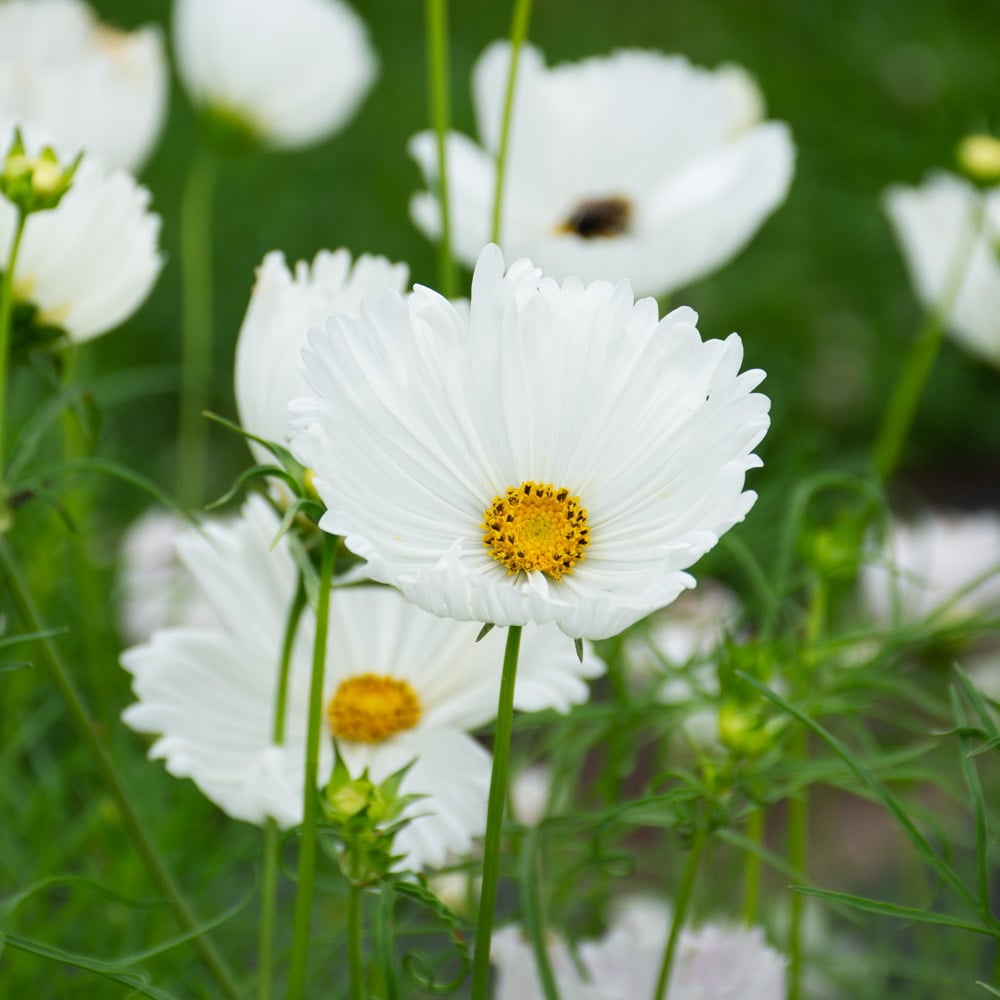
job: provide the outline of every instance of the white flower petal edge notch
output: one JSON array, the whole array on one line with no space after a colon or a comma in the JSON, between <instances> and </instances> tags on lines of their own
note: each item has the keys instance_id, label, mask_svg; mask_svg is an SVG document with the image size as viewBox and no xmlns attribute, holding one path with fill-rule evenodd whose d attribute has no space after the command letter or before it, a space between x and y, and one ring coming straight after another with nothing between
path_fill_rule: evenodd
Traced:
<instances>
[{"instance_id":1,"label":"white flower petal edge notch","mask_svg":"<svg viewBox=\"0 0 1000 1000\"><path fill-rule=\"evenodd\" d=\"M664 295L722 266L741 250L785 197L792 178L795 150L786 124L763 120L763 99L753 79L738 66L724 66L714 71L691 65L684 57L631 49L547 69L539 51L526 45L521 52L506 166L500 244L511 259L526 255L555 278L629 280L637 294ZM470 267L491 235L497 157L510 61L510 44L496 42L483 53L473 72L473 94L482 146L458 133L449 133L447 148L453 247L457 256ZM438 162L434 135L422 132L411 140L410 149L432 190L437 188ZM440 233L440 210L436 197L425 191L414 196L410 211L418 227L433 239Z\"/></svg>"},{"instance_id":2,"label":"white flower petal edge notch","mask_svg":"<svg viewBox=\"0 0 1000 1000\"><path fill-rule=\"evenodd\" d=\"M235 362L235 396L243 428L261 438L286 446L289 442L288 403L309 392L300 370L300 355L309 327L324 323L328 317L340 313L357 317L363 297L389 289L402 293L408 282L408 267L402 263L394 264L382 256L362 255L352 264L350 253L342 248L334 252L320 251L312 262L298 261L290 271L281 252L269 252L258 269L250 303L238 337ZM260 445L250 442L251 449L259 461L272 462L274 457Z\"/></svg>"},{"instance_id":3,"label":"white flower petal edge notch","mask_svg":"<svg viewBox=\"0 0 1000 1000\"><path fill-rule=\"evenodd\" d=\"M38 325L62 329L72 341L82 342L109 331L129 318L147 298L164 262L158 252L160 217L149 210L151 194L123 169L108 171L98 159L85 154L69 189L56 208L32 214L27 222L16 264L13 287L15 302L33 305L38 310L33 321ZM0 196L0 246L9 247L17 220L16 208ZM29 154L38 155L47 140L35 131L25 129L22 134ZM14 129L0 122L0 155L10 148ZM72 160L59 146L60 163Z\"/></svg>"},{"instance_id":4,"label":"white flower petal edge notch","mask_svg":"<svg viewBox=\"0 0 1000 1000\"><path fill-rule=\"evenodd\" d=\"M83 149L111 166L136 172L145 161L161 131L168 97L168 71L161 30L152 24L131 32L121 31L97 21L90 7L79 0L8 0L0 5L0 118L8 117L46 131L66 149Z\"/></svg>"},{"instance_id":5,"label":"white flower petal edge notch","mask_svg":"<svg viewBox=\"0 0 1000 1000\"><path fill-rule=\"evenodd\" d=\"M180 77L196 106L237 120L264 144L277 148L297 148L318 142L345 126L374 82L378 65L361 18L339 0L178 0L174 4L173 34Z\"/></svg>"},{"instance_id":6,"label":"white flower petal edge notch","mask_svg":"<svg viewBox=\"0 0 1000 1000\"><path fill-rule=\"evenodd\" d=\"M124 652L121 663L132 675L136 701L122 716L134 730L159 735L149 752L178 777L191 777L203 792L232 817L260 824L270 815L287 827L301 823L310 671L315 619L308 607L301 620L291 660L284 744L277 746L272 738L278 668L287 612L296 587L297 569L286 542L271 547L279 527L279 518L260 496L247 502L240 519L190 531L178 544L178 553L219 620L217 627L181 627L158 630L149 642ZM496 632L475 643L477 629L430 616L387 587L349 587L333 592L324 693L325 734L321 744L320 781L326 783L332 770L334 740L353 778L366 768L376 784L415 759L403 782L402 793L426 795L408 809L413 821L397 836L395 847L407 868L440 867L449 852L463 853L484 828L491 758L468 733L495 717L503 637ZM582 664L557 628L526 629L515 703L520 710L566 709L588 697L587 680L605 669L588 647Z\"/></svg>"},{"instance_id":7,"label":"white flower petal edge notch","mask_svg":"<svg viewBox=\"0 0 1000 1000\"><path fill-rule=\"evenodd\" d=\"M769 400L752 391L764 377L758 369L739 374L743 351L739 336L702 342L692 309L678 308L660 320L654 299L634 300L629 283L552 281L523 259L506 268L498 247L486 246L475 269L468 317L435 292L418 286L408 299L389 293L365 302L359 320L335 317L326 330L313 330L303 354L306 378L317 396L293 402L293 454L315 473L315 484L328 509L320 523L368 561L366 571L434 614L501 625L554 622L571 638L608 638L695 584L686 569L716 544L720 535L745 517L757 495L743 489L746 471L762 464L753 451L768 429Z\"/></svg>"},{"instance_id":8,"label":"white flower petal edge notch","mask_svg":"<svg viewBox=\"0 0 1000 1000\"><path fill-rule=\"evenodd\" d=\"M970 352L1000 368L1000 186L983 192L967 181L945 172L934 172L919 189L895 185L884 194L884 206L902 250L917 297L925 309L934 310L950 292L952 283L958 281L956 293L945 322L954 339ZM955 274L967 250L968 255L963 274ZM981 210L983 217L977 234L974 230Z\"/></svg>"}]
</instances>

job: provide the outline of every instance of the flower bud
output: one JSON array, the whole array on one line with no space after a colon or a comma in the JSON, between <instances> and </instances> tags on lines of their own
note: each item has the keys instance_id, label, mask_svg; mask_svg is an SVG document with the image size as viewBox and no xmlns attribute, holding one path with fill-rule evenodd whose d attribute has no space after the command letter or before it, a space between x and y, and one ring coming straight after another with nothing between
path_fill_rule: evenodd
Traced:
<instances>
[{"instance_id":1,"label":"flower bud","mask_svg":"<svg viewBox=\"0 0 1000 1000\"><path fill-rule=\"evenodd\" d=\"M974 182L985 185L992 185L1000 182L1000 138L981 133L967 136L959 142L956 152L956 157L960 168L965 175Z\"/></svg>"}]
</instances>

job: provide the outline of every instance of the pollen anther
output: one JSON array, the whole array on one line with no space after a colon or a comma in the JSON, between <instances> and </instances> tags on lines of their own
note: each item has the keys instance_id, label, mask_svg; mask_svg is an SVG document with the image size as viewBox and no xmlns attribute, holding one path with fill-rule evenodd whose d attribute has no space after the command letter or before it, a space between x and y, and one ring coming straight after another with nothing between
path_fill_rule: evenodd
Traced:
<instances>
[{"instance_id":1,"label":"pollen anther","mask_svg":"<svg viewBox=\"0 0 1000 1000\"><path fill-rule=\"evenodd\" d=\"M504 495L496 496L484 513L483 527L485 531L483 539L493 558L505 565L509 573L540 571L557 581L584 557L584 551L590 540L586 509L580 506L580 499L564 487L526 481L518 487L509 487Z\"/></svg>"}]
</instances>

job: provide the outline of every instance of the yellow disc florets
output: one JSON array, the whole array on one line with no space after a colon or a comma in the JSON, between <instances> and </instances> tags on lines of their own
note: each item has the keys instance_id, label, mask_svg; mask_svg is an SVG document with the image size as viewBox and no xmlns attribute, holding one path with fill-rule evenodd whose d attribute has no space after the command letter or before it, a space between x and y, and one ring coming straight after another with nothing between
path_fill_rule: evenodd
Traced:
<instances>
[{"instance_id":1,"label":"yellow disc florets","mask_svg":"<svg viewBox=\"0 0 1000 1000\"><path fill-rule=\"evenodd\" d=\"M334 737L366 743L378 743L417 724L421 716L421 706L416 694L407 682L386 676L363 674L348 679L342 682L326 706L326 718Z\"/></svg>"},{"instance_id":2,"label":"yellow disc florets","mask_svg":"<svg viewBox=\"0 0 1000 1000\"><path fill-rule=\"evenodd\" d=\"M504 564L510 573L525 571L540 571L557 580L584 557L584 551L589 542L589 530L586 510L580 506L580 499L564 487L525 481L518 487L509 487L504 496L496 496L483 515L484 542L494 558Z\"/></svg>"}]
</instances>

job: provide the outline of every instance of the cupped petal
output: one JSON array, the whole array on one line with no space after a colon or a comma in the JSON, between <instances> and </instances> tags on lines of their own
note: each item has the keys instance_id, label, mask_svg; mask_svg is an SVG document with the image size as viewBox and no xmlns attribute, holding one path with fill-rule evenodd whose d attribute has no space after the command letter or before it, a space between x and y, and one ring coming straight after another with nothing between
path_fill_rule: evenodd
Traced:
<instances>
[{"instance_id":1,"label":"cupped petal","mask_svg":"<svg viewBox=\"0 0 1000 1000\"><path fill-rule=\"evenodd\" d=\"M324 325L329 317L341 313L356 316L365 297L389 289L403 291L409 278L406 264L393 264L384 257L361 254L353 264L348 250L340 249L334 252L320 251L311 263L299 260L292 271L279 251L268 253L258 269L252 296L237 340L234 381L237 406L243 428L260 437L285 445L289 442L288 405L290 401L309 391L300 371L300 353L310 327ZM251 442L250 446L259 462L273 461L273 457L264 447Z\"/></svg>"},{"instance_id":2,"label":"cupped petal","mask_svg":"<svg viewBox=\"0 0 1000 1000\"><path fill-rule=\"evenodd\" d=\"M363 23L351 9L339 0L287 0L278 6L267 0L179 0L174 6L173 32L180 76L195 103L239 117L267 144L279 148L299 147L319 141L346 125L374 81L378 66Z\"/></svg>"},{"instance_id":3,"label":"cupped petal","mask_svg":"<svg viewBox=\"0 0 1000 1000\"><path fill-rule=\"evenodd\" d=\"M108 172L96 159L84 156L70 188L56 208L31 215L26 224L14 275L14 299L37 306L36 323L62 328L73 341L86 341L121 324L142 304L152 288L163 262L158 250L160 217L149 211L150 193L123 170ZM9 245L16 221L16 210L4 199L0 199L0 244ZM24 137L29 153L37 154L43 146L42 135L28 129ZM9 148L11 131L0 126L0 149Z\"/></svg>"},{"instance_id":4,"label":"cupped petal","mask_svg":"<svg viewBox=\"0 0 1000 1000\"><path fill-rule=\"evenodd\" d=\"M80 0L10 0L0 5L0 116L45 130L66 150L82 149L110 166L136 172L146 160L162 128L168 93L168 71L161 30L153 24L128 33L97 22L90 8Z\"/></svg>"},{"instance_id":5,"label":"cupped petal","mask_svg":"<svg viewBox=\"0 0 1000 1000\"><path fill-rule=\"evenodd\" d=\"M995 251L1000 229L1000 187L984 194L966 181L940 171L930 174L920 189L894 185L885 192L883 203L901 248L917 297L926 310L941 308L946 296L953 296L946 323L954 338L972 353L1000 367L1000 262ZM954 282L960 279L956 292L951 289Z\"/></svg>"}]
</instances>

